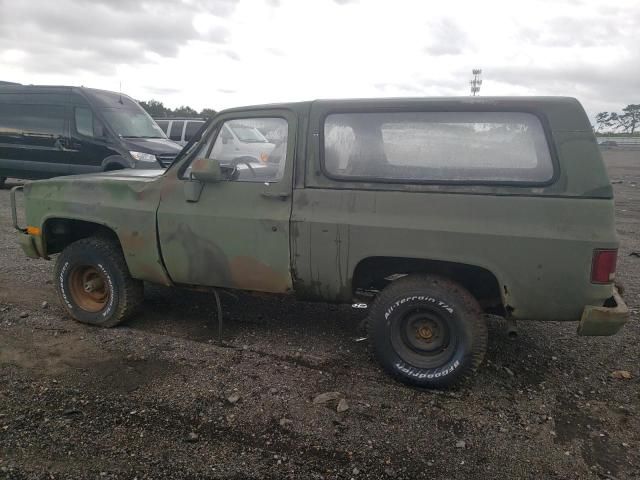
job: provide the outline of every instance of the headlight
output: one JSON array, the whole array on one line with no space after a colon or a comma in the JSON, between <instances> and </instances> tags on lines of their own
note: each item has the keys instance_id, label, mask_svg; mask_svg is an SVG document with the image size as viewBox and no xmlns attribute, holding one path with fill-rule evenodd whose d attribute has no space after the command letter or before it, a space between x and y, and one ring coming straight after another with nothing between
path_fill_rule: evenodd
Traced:
<instances>
[{"instance_id":1,"label":"headlight","mask_svg":"<svg viewBox=\"0 0 640 480\"><path fill-rule=\"evenodd\" d=\"M157 163L157 159L156 159L155 155L151 154L134 151L129 151L130 155L132 156L134 160L142 162L150 162Z\"/></svg>"}]
</instances>

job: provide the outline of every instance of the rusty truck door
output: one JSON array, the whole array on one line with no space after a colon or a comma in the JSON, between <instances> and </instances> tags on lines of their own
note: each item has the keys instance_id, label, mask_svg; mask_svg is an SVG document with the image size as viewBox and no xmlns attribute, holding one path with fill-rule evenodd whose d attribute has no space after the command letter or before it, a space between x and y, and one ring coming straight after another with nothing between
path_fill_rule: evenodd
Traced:
<instances>
[{"instance_id":1,"label":"rusty truck door","mask_svg":"<svg viewBox=\"0 0 640 480\"><path fill-rule=\"evenodd\" d=\"M292 287L289 235L293 168L297 122L297 117L292 111L277 109L236 111L220 115L196 148L195 153L182 165L167 172L167 187L163 191L158 211L158 234L164 263L173 283L223 287L277 293L289 292ZM202 157L218 159L228 173L235 166L235 172L222 181L202 184L202 189L196 199L187 192L195 185L190 176L189 162Z\"/></svg>"}]
</instances>

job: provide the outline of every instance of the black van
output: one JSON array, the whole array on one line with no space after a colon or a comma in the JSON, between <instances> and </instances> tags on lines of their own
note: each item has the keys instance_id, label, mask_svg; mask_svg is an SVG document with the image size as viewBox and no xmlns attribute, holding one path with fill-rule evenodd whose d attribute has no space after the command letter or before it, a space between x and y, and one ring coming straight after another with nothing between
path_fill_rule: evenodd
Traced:
<instances>
[{"instance_id":1,"label":"black van","mask_svg":"<svg viewBox=\"0 0 640 480\"><path fill-rule=\"evenodd\" d=\"M81 87L0 85L0 185L9 177L29 179L47 178L56 176L131 168L158 169L168 166L180 151L182 147L169 139L148 114L132 99L124 94Z\"/></svg>"}]
</instances>

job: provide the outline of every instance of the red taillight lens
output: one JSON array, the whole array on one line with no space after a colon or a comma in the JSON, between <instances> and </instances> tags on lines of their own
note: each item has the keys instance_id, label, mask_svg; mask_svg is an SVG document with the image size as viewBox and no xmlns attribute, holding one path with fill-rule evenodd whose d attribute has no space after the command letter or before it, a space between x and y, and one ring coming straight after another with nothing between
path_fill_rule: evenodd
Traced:
<instances>
[{"instance_id":1,"label":"red taillight lens","mask_svg":"<svg viewBox=\"0 0 640 480\"><path fill-rule=\"evenodd\" d=\"M616 264L617 258L617 250L615 249L610 250L600 249L594 250L591 274L591 283L609 283L613 281L615 277Z\"/></svg>"}]
</instances>

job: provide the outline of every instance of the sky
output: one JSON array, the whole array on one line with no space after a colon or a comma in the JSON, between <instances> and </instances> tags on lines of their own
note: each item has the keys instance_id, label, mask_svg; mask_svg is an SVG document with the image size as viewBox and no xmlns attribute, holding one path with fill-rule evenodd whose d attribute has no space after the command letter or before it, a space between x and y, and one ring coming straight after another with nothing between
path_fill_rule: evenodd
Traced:
<instances>
[{"instance_id":1,"label":"sky","mask_svg":"<svg viewBox=\"0 0 640 480\"><path fill-rule=\"evenodd\" d=\"M565 95L578 97L592 118L599 111L619 111L629 103L640 103L640 0L531 0L525 1L323 0L0 0L0 80L32 84L82 85L123 92L139 100L156 99L173 108L185 104L199 110L206 107L218 110L235 106L325 98L447 96L468 96L472 68L483 69L481 95Z\"/></svg>"}]
</instances>

